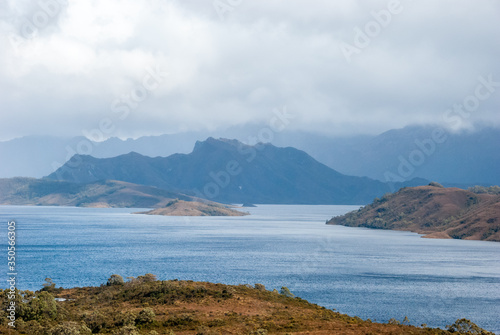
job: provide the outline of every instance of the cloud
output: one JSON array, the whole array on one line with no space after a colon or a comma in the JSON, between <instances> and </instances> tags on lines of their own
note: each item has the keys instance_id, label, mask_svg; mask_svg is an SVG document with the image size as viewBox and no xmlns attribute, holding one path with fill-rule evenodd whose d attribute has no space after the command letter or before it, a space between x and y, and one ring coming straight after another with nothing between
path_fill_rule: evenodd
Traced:
<instances>
[{"instance_id":1,"label":"cloud","mask_svg":"<svg viewBox=\"0 0 500 335\"><path fill-rule=\"evenodd\" d=\"M470 1L417 1L401 0L386 24L379 23L378 31L371 31L367 45L356 46L356 33L374 27L395 1L319 1L278 0L271 3L262 0L220 1L234 5L222 14L215 9L212 1L171 1L151 0L139 2L129 0L83 1L43 0L39 2L11 1L2 2L0 67L0 139L32 134L79 135L85 130L96 128L103 119L111 119L115 127L108 135L125 137L172 132L188 129L212 129L268 121L274 108L285 105L296 117L289 127L329 134L372 133L413 123L441 123L445 110L474 92L479 77L491 74L500 82L500 73L497 60L500 44L494 30L500 18L500 3L488 0ZM158 67L168 73L157 89L146 91L147 96L122 119L112 110L113 103L137 93L148 74L148 69ZM496 92L467 119L467 123L482 122L499 125L500 92ZM348 62L341 48L342 43L358 48ZM25 36L30 25L35 28L34 36Z\"/></svg>"}]
</instances>

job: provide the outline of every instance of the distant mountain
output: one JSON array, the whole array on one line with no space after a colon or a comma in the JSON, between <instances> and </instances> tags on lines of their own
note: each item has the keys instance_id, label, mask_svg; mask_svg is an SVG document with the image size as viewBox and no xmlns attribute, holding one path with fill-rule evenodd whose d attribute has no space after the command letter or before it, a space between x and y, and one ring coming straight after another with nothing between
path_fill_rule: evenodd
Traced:
<instances>
[{"instance_id":1,"label":"distant mountain","mask_svg":"<svg viewBox=\"0 0 500 335\"><path fill-rule=\"evenodd\" d=\"M151 156L166 156L176 153L189 153L197 139L207 138L200 134L186 133L173 135L147 136L136 139L121 140L117 138L111 138L102 142L93 142L84 137L64 138L48 136L31 136L19 138L8 141L0 142L0 156L2 160L10 164L0 164L0 178L23 177L40 178L53 172L77 153L86 154L101 158L112 157L134 151Z\"/></svg>"},{"instance_id":2,"label":"distant mountain","mask_svg":"<svg viewBox=\"0 0 500 335\"><path fill-rule=\"evenodd\" d=\"M101 207L155 208L164 206L174 199L180 199L192 202L193 198L182 194L171 192L153 187L133 184L121 181L102 181L82 184L78 184L62 181L56 181L45 179L23 178L13 178L9 179L0 179L0 205L27 205Z\"/></svg>"},{"instance_id":3,"label":"distant mountain","mask_svg":"<svg viewBox=\"0 0 500 335\"><path fill-rule=\"evenodd\" d=\"M390 130L377 136L358 136L350 138L327 138L303 133L287 138L277 138L276 144L280 146L284 142L307 152L319 161L342 173L359 176L364 176L383 181L398 180L408 180L416 177L437 181L443 184L451 186L466 187L478 184L487 185L500 185L500 129L484 127L478 127L477 131L469 132L451 133L437 126L409 126L404 128Z\"/></svg>"},{"instance_id":4,"label":"distant mountain","mask_svg":"<svg viewBox=\"0 0 500 335\"><path fill-rule=\"evenodd\" d=\"M320 162L344 174L358 176L364 176L383 181L402 180L410 180L417 177L436 181L451 186L466 187L478 184L489 185L500 184L500 151L497 146L500 141L500 129L484 127L478 127L476 132L443 133L444 142L437 143L433 140L433 132L440 131L438 126L409 126L404 128L391 130L376 136L366 136L339 137L334 134L327 136L306 132L286 130L274 133L270 138L273 145L284 147L290 146L304 151ZM191 132L168 135L148 136L133 139L123 140L112 138L102 142L92 142L83 137L77 137L68 139L43 136L30 136L0 143L0 157L9 164L0 164L0 177L24 176L29 177L42 177L53 172L75 154L84 154L99 158L108 158L133 152L152 157L160 156L164 157L177 153L189 153L196 141L204 139L210 136L234 138L249 145L268 140L259 137L260 132L267 125L252 125L254 126L235 127L214 133L204 132Z\"/></svg>"},{"instance_id":5,"label":"distant mountain","mask_svg":"<svg viewBox=\"0 0 500 335\"><path fill-rule=\"evenodd\" d=\"M54 180L63 180L80 183L88 183L100 180L120 180L138 184L149 185L169 190L182 192L215 201L227 203L271 203L294 204L361 204L366 203L390 190L389 185L368 178L348 176L342 174L318 162L304 152L293 148L279 148L269 144L261 144L254 146L247 146L236 140L215 139L210 138L202 142L197 142L191 154L175 154L168 157L158 157L152 158L133 153L112 158L100 159L89 156L76 156L64 166L47 177ZM415 185L426 181L415 180Z\"/></svg>"},{"instance_id":6,"label":"distant mountain","mask_svg":"<svg viewBox=\"0 0 500 335\"><path fill-rule=\"evenodd\" d=\"M332 219L326 224L335 224L348 226L411 231L423 234L427 237L438 238L450 238L495 241L500 242L500 196L498 187L490 188L496 190L496 194L476 193L456 188L445 188L431 185L425 186L404 188L393 194L387 195L360 209Z\"/></svg>"}]
</instances>

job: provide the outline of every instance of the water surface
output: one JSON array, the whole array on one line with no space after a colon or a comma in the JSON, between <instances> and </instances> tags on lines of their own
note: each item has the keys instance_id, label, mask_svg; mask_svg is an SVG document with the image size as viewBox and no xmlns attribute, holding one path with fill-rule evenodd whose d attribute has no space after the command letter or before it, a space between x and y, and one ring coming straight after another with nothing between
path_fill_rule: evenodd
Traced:
<instances>
[{"instance_id":1,"label":"water surface","mask_svg":"<svg viewBox=\"0 0 500 335\"><path fill-rule=\"evenodd\" d=\"M105 282L113 272L126 277L154 273L161 279L186 279L234 284L247 283L262 283L269 289L288 286L294 294L317 304L349 314L384 322L393 317L400 320L407 316L413 324L443 327L462 317L468 318L490 331L500 332L500 243L475 241L425 239L413 233L324 225L327 219L354 209L359 206L297 206L265 205L247 209L253 215L244 217L167 217L129 214L143 209L97 209L62 207L34 207L0 206L0 220L5 223L1 248L6 251L6 223L13 218L17 220L18 272L18 289L39 290L45 278L50 277L59 286L68 287L98 285ZM7 260L0 264L0 271L7 276Z\"/></svg>"}]
</instances>

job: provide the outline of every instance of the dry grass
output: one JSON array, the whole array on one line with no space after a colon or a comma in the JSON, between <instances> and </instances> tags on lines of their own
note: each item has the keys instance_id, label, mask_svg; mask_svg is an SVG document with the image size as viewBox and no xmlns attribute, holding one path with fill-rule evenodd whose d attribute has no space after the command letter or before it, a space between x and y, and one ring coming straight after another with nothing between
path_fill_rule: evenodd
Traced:
<instances>
[{"instance_id":1,"label":"dry grass","mask_svg":"<svg viewBox=\"0 0 500 335\"><path fill-rule=\"evenodd\" d=\"M404 188L397 192L376 200L371 204L357 211L342 216L334 218L327 223L342 225L384 229L405 230L424 234L431 238L451 238L496 241L500 241L500 195L488 194L479 194L456 188L446 188L430 186Z\"/></svg>"},{"instance_id":2,"label":"dry grass","mask_svg":"<svg viewBox=\"0 0 500 335\"><path fill-rule=\"evenodd\" d=\"M95 332L103 334L111 334L125 326L126 322L131 319L139 334L147 334L153 330L160 334L169 334L170 330L177 334L244 334L329 334L449 334L443 330L391 324L380 324L341 314L298 298L287 297L281 294L244 285L234 286L202 282L182 281L173 280L142 283L126 283L122 285L66 289L56 293L57 297L69 299L58 303L58 317L35 321L47 329L68 321L84 323ZM155 312L154 321L149 323L139 323L137 317L146 308L150 308ZM28 328L18 327L17 331L10 334L38 334L33 332L37 325L31 321ZM0 333L7 334L6 323L0 327Z\"/></svg>"}]
</instances>

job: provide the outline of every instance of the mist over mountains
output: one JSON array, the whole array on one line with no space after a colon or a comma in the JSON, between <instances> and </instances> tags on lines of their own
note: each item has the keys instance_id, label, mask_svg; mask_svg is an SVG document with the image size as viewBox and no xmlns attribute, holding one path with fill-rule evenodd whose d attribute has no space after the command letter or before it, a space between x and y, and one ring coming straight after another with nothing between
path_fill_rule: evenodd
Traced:
<instances>
[{"instance_id":1,"label":"mist over mountains","mask_svg":"<svg viewBox=\"0 0 500 335\"><path fill-rule=\"evenodd\" d=\"M133 152L152 157L161 156L165 157L177 153L189 153L197 141L204 141L208 136L231 138L253 145L260 141L265 142L269 140L272 144L282 147L290 146L304 151L320 162L346 175L364 176L383 181L400 181L421 178L437 181L446 185L465 187L476 184L489 185L500 184L500 151L497 146L500 141L500 129L484 127L474 132L449 133L445 131L438 136L439 144L432 136L441 128L433 126L410 126L400 129L393 129L376 136L360 135L347 138L331 137L304 132L288 131L274 133L271 138L259 136L262 126L251 127L235 127L218 134L207 132L190 132L170 135L146 136L135 139L121 140L117 138L111 138L102 142L91 142L84 137L64 138L45 136L33 136L20 138L0 143L0 156L5 163L0 166L0 177L6 178L17 176L34 177L38 178L50 174L77 153L86 154L99 158L108 158Z\"/></svg>"}]
</instances>

